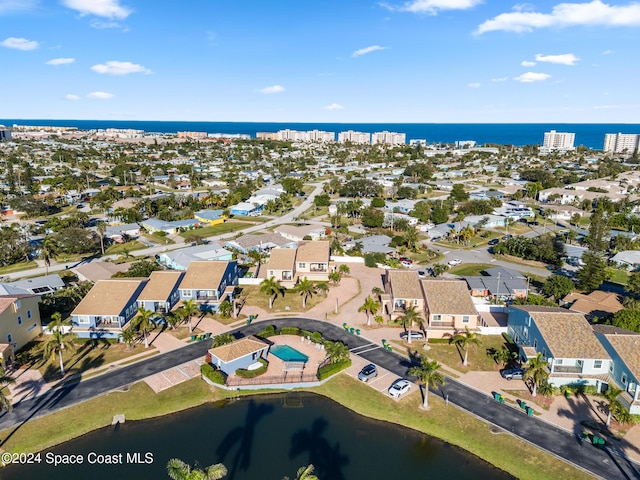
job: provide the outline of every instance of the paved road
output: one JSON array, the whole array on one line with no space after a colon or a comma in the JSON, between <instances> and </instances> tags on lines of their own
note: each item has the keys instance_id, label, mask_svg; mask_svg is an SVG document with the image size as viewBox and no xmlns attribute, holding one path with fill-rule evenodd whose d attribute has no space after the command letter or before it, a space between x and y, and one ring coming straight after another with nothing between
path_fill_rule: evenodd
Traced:
<instances>
[{"instance_id":1,"label":"paved road","mask_svg":"<svg viewBox=\"0 0 640 480\"><path fill-rule=\"evenodd\" d=\"M441 391L431 390L435 393L447 395L449 402L557 456L580 466L596 476L610 480L640 478L640 472L636 465L605 449L599 449L583 443L571 434L535 418L526 417L519 409L496 402L490 397L458 382L450 377ZM0 417L0 429L16 427L32 418L44 415L109 392L123 388L147 377L175 366L204 356L211 342L200 342L154 357L72 385L53 390L33 399L17 403L11 413L3 413ZM268 324L280 326L295 326L322 333L327 339L344 341L354 353L382 367L399 376L405 377L410 364L407 359L395 353L387 352L363 338L348 333L338 326L321 321L301 318L269 319ZM267 322L260 322L234 329L231 333L240 336L255 334L263 329Z\"/></svg>"}]
</instances>

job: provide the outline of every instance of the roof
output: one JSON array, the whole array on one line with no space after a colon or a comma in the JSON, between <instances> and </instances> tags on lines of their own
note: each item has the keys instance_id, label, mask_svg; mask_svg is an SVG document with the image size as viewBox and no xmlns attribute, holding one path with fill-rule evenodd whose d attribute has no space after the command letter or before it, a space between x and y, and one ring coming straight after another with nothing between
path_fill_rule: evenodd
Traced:
<instances>
[{"instance_id":1,"label":"roof","mask_svg":"<svg viewBox=\"0 0 640 480\"><path fill-rule=\"evenodd\" d=\"M611 345L624 363L634 376L636 379L640 379L640 337L635 334L613 334L605 334L605 338Z\"/></svg>"},{"instance_id":2,"label":"roof","mask_svg":"<svg viewBox=\"0 0 640 480\"><path fill-rule=\"evenodd\" d=\"M217 243L210 243L208 244L198 245L181 249L164 252L160 255L162 259L165 258L175 265L179 265L186 268L194 261L209 260L216 260L226 256L228 259L231 255L231 252L223 248Z\"/></svg>"},{"instance_id":3,"label":"roof","mask_svg":"<svg viewBox=\"0 0 640 480\"><path fill-rule=\"evenodd\" d=\"M558 358L589 359L608 359L609 356L603 346L596 338L590 325L583 314L572 312L562 309L557 309L561 311L530 311L529 313L548 346L553 357Z\"/></svg>"},{"instance_id":4,"label":"roof","mask_svg":"<svg viewBox=\"0 0 640 480\"><path fill-rule=\"evenodd\" d=\"M255 337L251 336L249 337L245 337L231 343L214 348L209 350L209 353L219 359L223 362L227 363L254 353L263 349L269 345Z\"/></svg>"},{"instance_id":5,"label":"roof","mask_svg":"<svg viewBox=\"0 0 640 480\"><path fill-rule=\"evenodd\" d=\"M330 256L330 243L327 241L306 241L299 244L297 248L296 262L329 262Z\"/></svg>"},{"instance_id":6,"label":"roof","mask_svg":"<svg viewBox=\"0 0 640 480\"><path fill-rule=\"evenodd\" d=\"M634 250L630 250L628 251L623 251L619 252L611 258L612 261L617 262L627 263L633 265L640 264L640 251Z\"/></svg>"},{"instance_id":7,"label":"roof","mask_svg":"<svg viewBox=\"0 0 640 480\"><path fill-rule=\"evenodd\" d=\"M74 271L80 276L90 281L95 282L102 280L110 279L115 273L127 271L131 264L131 263L116 264L111 262L102 262L98 261L77 266L72 269Z\"/></svg>"},{"instance_id":8,"label":"roof","mask_svg":"<svg viewBox=\"0 0 640 480\"><path fill-rule=\"evenodd\" d=\"M364 237L356 241L361 242L362 246L362 252L366 253L371 252L378 252L387 253L391 252L395 250L395 248L388 246L391 241L391 237L384 235L373 235L375 236ZM354 245L357 242L353 241Z\"/></svg>"},{"instance_id":9,"label":"roof","mask_svg":"<svg viewBox=\"0 0 640 480\"><path fill-rule=\"evenodd\" d=\"M31 278L30 279L14 281L10 283L11 286L19 289L23 289L31 293L38 294L49 293L57 289L63 288L65 285L63 281L57 273L44 276Z\"/></svg>"},{"instance_id":10,"label":"roof","mask_svg":"<svg viewBox=\"0 0 640 480\"><path fill-rule=\"evenodd\" d=\"M276 248L271 250L269 260L266 266L268 270L293 270L296 256L296 249L284 248Z\"/></svg>"},{"instance_id":11,"label":"roof","mask_svg":"<svg viewBox=\"0 0 640 480\"><path fill-rule=\"evenodd\" d=\"M99 280L88 293L73 311L71 315L120 315L128 304L132 301L132 298L139 287L147 281L146 279L111 279L107 280Z\"/></svg>"},{"instance_id":12,"label":"roof","mask_svg":"<svg viewBox=\"0 0 640 480\"><path fill-rule=\"evenodd\" d=\"M208 220L216 220L222 217L223 215L223 210L213 210L207 209L209 210L203 210L195 212L194 215L199 218L202 218Z\"/></svg>"},{"instance_id":13,"label":"roof","mask_svg":"<svg viewBox=\"0 0 640 480\"><path fill-rule=\"evenodd\" d=\"M242 247L247 248L261 245L266 248L271 244L281 246L290 244L294 241L288 239L277 233L268 233L266 234L251 234L243 235L233 240L233 242Z\"/></svg>"},{"instance_id":14,"label":"roof","mask_svg":"<svg viewBox=\"0 0 640 480\"><path fill-rule=\"evenodd\" d=\"M224 273L231 262L227 261L192 261L189 265L179 286L180 289L211 289L218 288L222 280Z\"/></svg>"},{"instance_id":15,"label":"roof","mask_svg":"<svg viewBox=\"0 0 640 480\"><path fill-rule=\"evenodd\" d=\"M19 294L15 295L0 295L0 314L4 312L7 308L18 300L25 298L29 298L38 297L38 295L28 294Z\"/></svg>"},{"instance_id":16,"label":"roof","mask_svg":"<svg viewBox=\"0 0 640 480\"><path fill-rule=\"evenodd\" d=\"M511 305L510 308L514 308L531 313L533 312L562 313L567 313L567 310L562 308L556 307L545 306L535 305Z\"/></svg>"},{"instance_id":17,"label":"roof","mask_svg":"<svg viewBox=\"0 0 640 480\"><path fill-rule=\"evenodd\" d=\"M149 280L138 297L138 300L159 300L164 301L168 299L171 294L176 288L184 272L172 271L155 271L150 274Z\"/></svg>"},{"instance_id":18,"label":"roof","mask_svg":"<svg viewBox=\"0 0 640 480\"><path fill-rule=\"evenodd\" d=\"M387 273L388 280L391 287L392 294L394 298L413 299L423 299L423 293L420 284L419 276L417 271L403 270L388 270Z\"/></svg>"},{"instance_id":19,"label":"roof","mask_svg":"<svg viewBox=\"0 0 640 480\"><path fill-rule=\"evenodd\" d=\"M313 233L320 232L324 233L327 228L322 225L303 225L299 226L287 225L280 225L275 230L276 233L282 233L297 237L302 238L307 235L311 235Z\"/></svg>"},{"instance_id":20,"label":"roof","mask_svg":"<svg viewBox=\"0 0 640 480\"><path fill-rule=\"evenodd\" d=\"M622 304L618 299L618 294L613 292L606 292L597 290L588 295L577 293L571 293L564 297L563 301L569 303L573 302L570 307L571 310L589 315L596 315L601 317L604 315L612 314L624 308Z\"/></svg>"},{"instance_id":21,"label":"roof","mask_svg":"<svg viewBox=\"0 0 640 480\"><path fill-rule=\"evenodd\" d=\"M478 312L472 300L468 290L466 282L460 280L424 279L421 282L429 312L431 314L473 315L478 315Z\"/></svg>"}]
</instances>

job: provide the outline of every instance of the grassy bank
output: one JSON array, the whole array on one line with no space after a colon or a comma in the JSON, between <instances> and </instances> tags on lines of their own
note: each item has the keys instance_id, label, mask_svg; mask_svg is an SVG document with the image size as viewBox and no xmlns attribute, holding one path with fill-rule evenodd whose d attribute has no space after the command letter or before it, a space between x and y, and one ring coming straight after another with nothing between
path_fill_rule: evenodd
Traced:
<instances>
[{"instance_id":1,"label":"grassy bank","mask_svg":"<svg viewBox=\"0 0 640 480\"><path fill-rule=\"evenodd\" d=\"M452 406L446 406L435 394L430 397L430 410L426 412L418 408L421 402L420 394L416 391L398 402L345 375L339 375L323 385L309 390L327 397L364 416L405 426L440 438L463 448L521 479L561 479L566 480L590 478L587 474L524 442L506 433L493 434L486 423ZM199 379L194 379L156 394L143 382L133 385L128 392L114 392L29 422L16 429L11 429L0 432L4 450L11 452L31 452L40 451L110 424L114 415L125 414L126 420L136 420L169 414L206 403L230 397L254 395L258 393L274 393L274 391L236 391L228 392L210 387Z\"/></svg>"}]
</instances>

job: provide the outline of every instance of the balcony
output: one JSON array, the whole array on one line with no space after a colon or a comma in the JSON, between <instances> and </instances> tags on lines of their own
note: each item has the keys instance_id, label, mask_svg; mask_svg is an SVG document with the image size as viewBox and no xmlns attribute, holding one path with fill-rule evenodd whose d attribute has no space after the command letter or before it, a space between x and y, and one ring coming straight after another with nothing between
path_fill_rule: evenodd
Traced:
<instances>
[{"instance_id":1,"label":"balcony","mask_svg":"<svg viewBox=\"0 0 640 480\"><path fill-rule=\"evenodd\" d=\"M110 320L97 319L96 322L96 327L105 328L113 328L117 329L121 328L121 326L119 322Z\"/></svg>"},{"instance_id":2,"label":"balcony","mask_svg":"<svg viewBox=\"0 0 640 480\"><path fill-rule=\"evenodd\" d=\"M212 301L216 302L218 301L218 297L217 293L209 293L211 294L205 293L198 293L196 297L197 301Z\"/></svg>"},{"instance_id":3,"label":"balcony","mask_svg":"<svg viewBox=\"0 0 640 480\"><path fill-rule=\"evenodd\" d=\"M553 368L553 373L562 373L577 374L581 374L582 372L582 367L580 366L563 366L555 365Z\"/></svg>"}]
</instances>

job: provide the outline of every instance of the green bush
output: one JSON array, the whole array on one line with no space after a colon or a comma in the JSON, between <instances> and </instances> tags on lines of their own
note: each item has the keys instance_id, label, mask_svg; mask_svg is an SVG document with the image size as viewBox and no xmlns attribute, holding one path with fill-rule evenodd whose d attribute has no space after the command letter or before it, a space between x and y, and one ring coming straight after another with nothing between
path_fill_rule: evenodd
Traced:
<instances>
[{"instance_id":1,"label":"green bush","mask_svg":"<svg viewBox=\"0 0 640 480\"><path fill-rule=\"evenodd\" d=\"M439 344L448 344L450 343L450 339L448 338L438 338L436 339L430 339L429 338L428 343Z\"/></svg>"},{"instance_id":2,"label":"green bush","mask_svg":"<svg viewBox=\"0 0 640 480\"><path fill-rule=\"evenodd\" d=\"M297 327L282 327L278 332L279 335L301 335L301 330Z\"/></svg>"},{"instance_id":3,"label":"green bush","mask_svg":"<svg viewBox=\"0 0 640 480\"><path fill-rule=\"evenodd\" d=\"M262 367L254 370L250 370L242 368L236 370L235 373L238 376L244 378L253 378L259 376L263 374L267 371L268 366L268 362L262 358L258 358L257 361L262 364Z\"/></svg>"},{"instance_id":4,"label":"green bush","mask_svg":"<svg viewBox=\"0 0 640 480\"><path fill-rule=\"evenodd\" d=\"M225 385L226 381L226 376L223 371L218 370L212 365L210 363L206 363L201 366L201 375L205 377L214 383L222 385Z\"/></svg>"},{"instance_id":5,"label":"green bush","mask_svg":"<svg viewBox=\"0 0 640 480\"><path fill-rule=\"evenodd\" d=\"M267 338L276 334L276 330L274 326L272 325L267 325L264 329L264 330L256 334L257 337L262 338Z\"/></svg>"},{"instance_id":6,"label":"green bush","mask_svg":"<svg viewBox=\"0 0 640 480\"><path fill-rule=\"evenodd\" d=\"M326 365L318 369L317 376L319 380L323 380L349 367L352 363L350 359L331 364Z\"/></svg>"}]
</instances>

